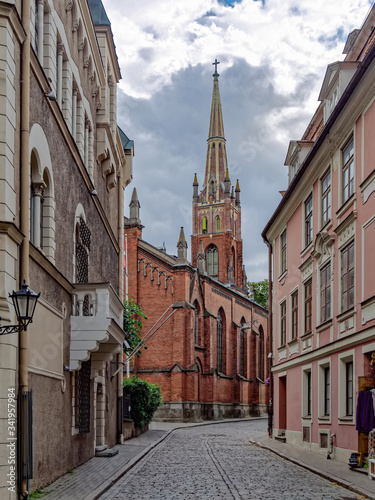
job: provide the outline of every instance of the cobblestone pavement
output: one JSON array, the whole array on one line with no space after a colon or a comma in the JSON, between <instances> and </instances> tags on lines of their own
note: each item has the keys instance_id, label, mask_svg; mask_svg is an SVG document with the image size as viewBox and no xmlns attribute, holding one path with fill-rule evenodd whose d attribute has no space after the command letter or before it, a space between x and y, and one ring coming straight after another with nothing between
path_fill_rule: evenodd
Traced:
<instances>
[{"instance_id":1,"label":"cobblestone pavement","mask_svg":"<svg viewBox=\"0 0 375 500\"><path fill-rule=\"evenodd\" d=\"M216 500L223 499L250 500L255 499L284 500L346 500L363 498L267 451L249 443L249 438L253 439L265 434L267 424L263 419L251 422L230 423L182 429L174 432L163 442L118 481L113 487L100 497L100 500L169 500L188 499Z\"/></svg>"}]
</instances>

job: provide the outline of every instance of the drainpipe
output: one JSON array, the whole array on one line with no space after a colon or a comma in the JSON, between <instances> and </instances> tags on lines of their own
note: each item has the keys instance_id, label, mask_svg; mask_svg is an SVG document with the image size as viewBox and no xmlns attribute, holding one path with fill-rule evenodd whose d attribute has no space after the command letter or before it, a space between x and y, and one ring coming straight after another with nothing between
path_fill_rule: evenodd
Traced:
<instances>
[{"instance_id":1,"label":"drainpipe","mask_svg":"<svg viewBox=\"0 0 375 500\"><path fill-rule=\"evenodd\" d=\"M125 153L124 151L124 157L120 159L120 164L118 180L118 240L120 249L119 253L118 264L119 296L121 300L123 304L124 302L124 277L123 261L124 255L124 216L123 212L124 210L123 205L124 201L123 177L123 170L122 161L126 164ZM117 374L117 393L118 415L118 442L122 444L124 442L123 429L123 346L121 346L121 350L117 356L117 363L120 368ZM118 132L116 127L116 134L118 137Z\"/></svg>"},{"instance_id":2,"label":"drainpipe","mask_svg":"<svg viewBox=\"0 0 375 500\"><path fill-rule=\"evenodd\" d=\"M23 0L22 5L22 21L26 36L22 46L21 69L21 126L20 149L20 228L24 236L20 250L20 286L24 280L29 284L29 240L30 236L29 217L29 149L30 99L30 0ZM19 334L19 394L28 392L28 331L21 331ZM24 405L20 405L18 417L18 426L20 435L26 436L28 429L28 413L24 411ZM28 499L28 479L22 479L19 489L20 498ZM24 445L20 450L20 459L18 467L22 466L22 463L28 462L31 457L26 456Z\"/></svg>"},{"instance_id":3,"label":"drainpipe","mask_svg":"<svg viewBox=\"0 0 375 500\"><path fill-rule=\"evenodd\" d=\"M272 437L273 429L273 385L272 367L273 355L273 332L272 315L273 311L272 309L273 305L272 298L272 254L273 252L272 245L264 235L264 241L268 247L268 268L269 273L268 278L268 311L269 309L268 318L268 345L269 377L269 394L268 417L268 431L269 437Z\"/></svg>"}]
</instances>

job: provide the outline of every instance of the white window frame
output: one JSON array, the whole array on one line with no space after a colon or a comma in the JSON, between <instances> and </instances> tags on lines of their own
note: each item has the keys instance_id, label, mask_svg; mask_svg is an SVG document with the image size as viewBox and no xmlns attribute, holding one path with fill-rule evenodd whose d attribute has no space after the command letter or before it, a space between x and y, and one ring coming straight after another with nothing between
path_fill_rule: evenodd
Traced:
<instances>
[{"instance_id":1,"label":"white window frame","mask_svg":"<svg viewBox=\"0 0 375 500\"><path fill-rule=\"evenodd\" d=\"M279 277L283 276L287 271L287 228L285 227L279 236ZM283 255L282 248L283 250L282 243L282 238L285 233L285 241L286 239L285 248L285 269L283 269L283 262L282 253Z\"/></svg>"},{"instance_id":2,"label":"white window frame","mask_svg":"<svg viewBox=\"0 0 375 500\"><path fill-rule=\"evenodd\" d=\"M322 176L320 177L319 182L319 215L320 227L325 227L329 225L332 220L332 170L330 165L324 172ZM325 193L329 193L330 197L330 201L329 216L325 222L324 220L324 213L323 200L326 196L325 197ZM330 179L329 188L326 189L326 191L323 191L323 181L329 173Z\"/></svg>"},{"instance_id":3,"label":"white window frame","mask_svg":"<svg viewBox=\"0 0 375 500\"><path fill-rule=\"evenodd\" d=\"M314 317L313 312L313 278L312 273L302 284L303 287L302 292L302 302L303 310L301 311L302 315L302 319L301 324L302 327L301 332L301 336L306 335L311 335L313 331L314 326L313 317ZM306 332L306 318L305 314L306 296L306 285L311 279L311 330L310 332Z\"/></svg>"},{"instance_id":4,"label":"white window frame","mask_svg":"<svg viewBox=\"0 0 375 500\"><path fill-rule=\"evenodd\" d=\"M330 448L330 440L331 430L329 429L318 428L318 441L319 451L325 452L325 453L329 452ZM327 435L327 447L321 447L321 435Z\"/></svg>"},{"instance_id":5,"label":"white window frame","mask_svg":"<svg viewBox=\"0 0 375 500\"><path fill-rule=\"evenodd\" d=\"M289 319L290 317L289 326L289 342L296 341L300 336L300 329L301 325L300 318L300 298L299 287L295 287L290 293L289 302ZM297 305L297 333L296 337L293 337L293 297L296 293L298 294Z\"/></svg>"},{"instance_id":6,"label":"white window frame","mask_svg":"<svg viewBox=\"0 0 375 500\"><path fill-rule=\"evenodd\" d=\"M287 342L287 323L288 325L287 318L287 298L285 297L280 301L279 306L279 327L280 329L279 334L280 332L279 339L279 347L285 347ZM285 342L282 342L282 320L283 316L281 314L281 308L285 303Z\"/></svg>"},{"instance_id":7,"label":"white window frame","mask_svg":"<svg viewBox=\"0 0 375 500\"><path fill-rule=\"evenodd\" d=\"M312 364L302 366L302 396L301 400L302 406L301 411L302 409L302 416L303 420L311 422L313 419L313 375ZM311 394L311 411L308 415L308 373L310 373L311 378L310 380L311 382L310 386Z\"/></svg>"},{"instance_id":8,"label":"white window frame","mask_svg":"<svg viewBox=\"0 0 375 500\"><path fill-rule=\"evenodd\" d=\"M332 409L332 379L331 358L326 358L318 361L318 419L326 423L331 423ZM325 369L329 367L330 391L330 395L329 414L325 415Z\"/></svg>"},{"instance_id":9,"label":"white window frame","mask_svg":"<svg viewBox=\"0 0 375 500\"><path fill-rule=\"evenodd\" d=\"M303 250L307 249L308 248L313 244L314 236L314 232L313 215L314 211L313 196L313 192L312 190L304 200L303 203L303 233L302 231L303 237ZM309 212L310 217L309 218L310 229L311 235L311 241L307 242L307 233L306 222L307 218L306 211L306 205L310 198L311 198L311 212Z\"/></svg>"},{"instance_id":10,"label":"white window frame","mask_svg":"<svg viewBox=\"0 0 375 500\"><path fill-rule=\"evenodd\" d=\"M355 353L355 349L352 349L339 354L338 357L338 419L340 425L354 425L356 420L355 415L355 382L356 378ZM352 391L353 411L353 415L346 415L346 400L347 402L346 393L346 363L353 362L353 384Z\"/></svg>"},{"instance_id":11,"label":"white window frame","mask_svg":"<svg viewBox=\"0 0 375 500\"><path fill-rule=\"evenodd\" d=\"M340 158L341 163L340 174L340 182L339 184L340 194L339 198L341 202L341 206L347 203L352 197L355 193L355 180L356 176L355 167L355 137L353 132L349 137L343 144L340 150L341 160ZM344 196L344 170L347 164L353 165L353 191L346 199ZM344 152L351 142L353 140L353 155L350 157L348 162L344 164Z\"/></svg>"}]
</instances>

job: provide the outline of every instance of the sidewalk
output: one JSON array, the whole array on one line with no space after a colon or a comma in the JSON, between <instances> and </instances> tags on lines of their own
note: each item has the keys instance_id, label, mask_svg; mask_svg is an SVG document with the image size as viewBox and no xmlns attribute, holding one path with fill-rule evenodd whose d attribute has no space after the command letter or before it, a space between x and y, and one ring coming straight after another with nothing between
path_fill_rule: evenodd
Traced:
<instances>
[{"instance_id":1,"label":"sidewalk","mask_svg":"<svg viewBox=\"0 0 375 500\"><path fill-rule=\"evenodd\" d=\"M329 460L323 455L303 449L299 447L288 444L272 439L265 435L251 442L254 444L271 451L283 458L292 462L321 476L331 481L371 500L375 500L375 480L371 480L367 475L350 469L347 464L337 461L333 459Z\"/></svg>"},{"instance_id":2,"label":"sidewalk","mask_svg":"<svg viewBox=\"0 0 375 500\"><path fill-rule=\"evenodd\" d=\"M118 445L114 448L119 450L118 454L110 458L103 458L95 457L42 490L47 494L43 497L47 500L96 500L127 472L175 429L205 425L222 424L228 422L241 422L254 419L230 419L223 421L207 421L200 423L185 423L151 422L149 431L139 437L128 440L122 445ZM375 500L375 481L371 481L366 475L350 470L346 464L332 460L327 460L325 456L274 440L265 435L257 439L252 443L271 451L288 460L315 473L370 499Z\"/></svg>"}]
</instances>

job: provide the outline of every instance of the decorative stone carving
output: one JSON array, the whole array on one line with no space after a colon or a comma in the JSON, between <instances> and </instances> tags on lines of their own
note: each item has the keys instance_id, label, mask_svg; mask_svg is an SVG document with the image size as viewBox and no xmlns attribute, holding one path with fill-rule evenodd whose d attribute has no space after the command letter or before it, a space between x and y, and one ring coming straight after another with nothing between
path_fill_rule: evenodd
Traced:
<instances>
[{"instance_id":1,"label":"decorative stone carving","mask_svg":"<svg viewBox=\"0 0 375 500\"><path fill-rule=\"evenodd\" d=\"M322 231L317 234L314 246L314 249L311 255L314 259L317 259L319 264L328 259L332 255L333 251L333 244L335 240L335 234L331 234Z\"/></svg>"}]
</instances>

